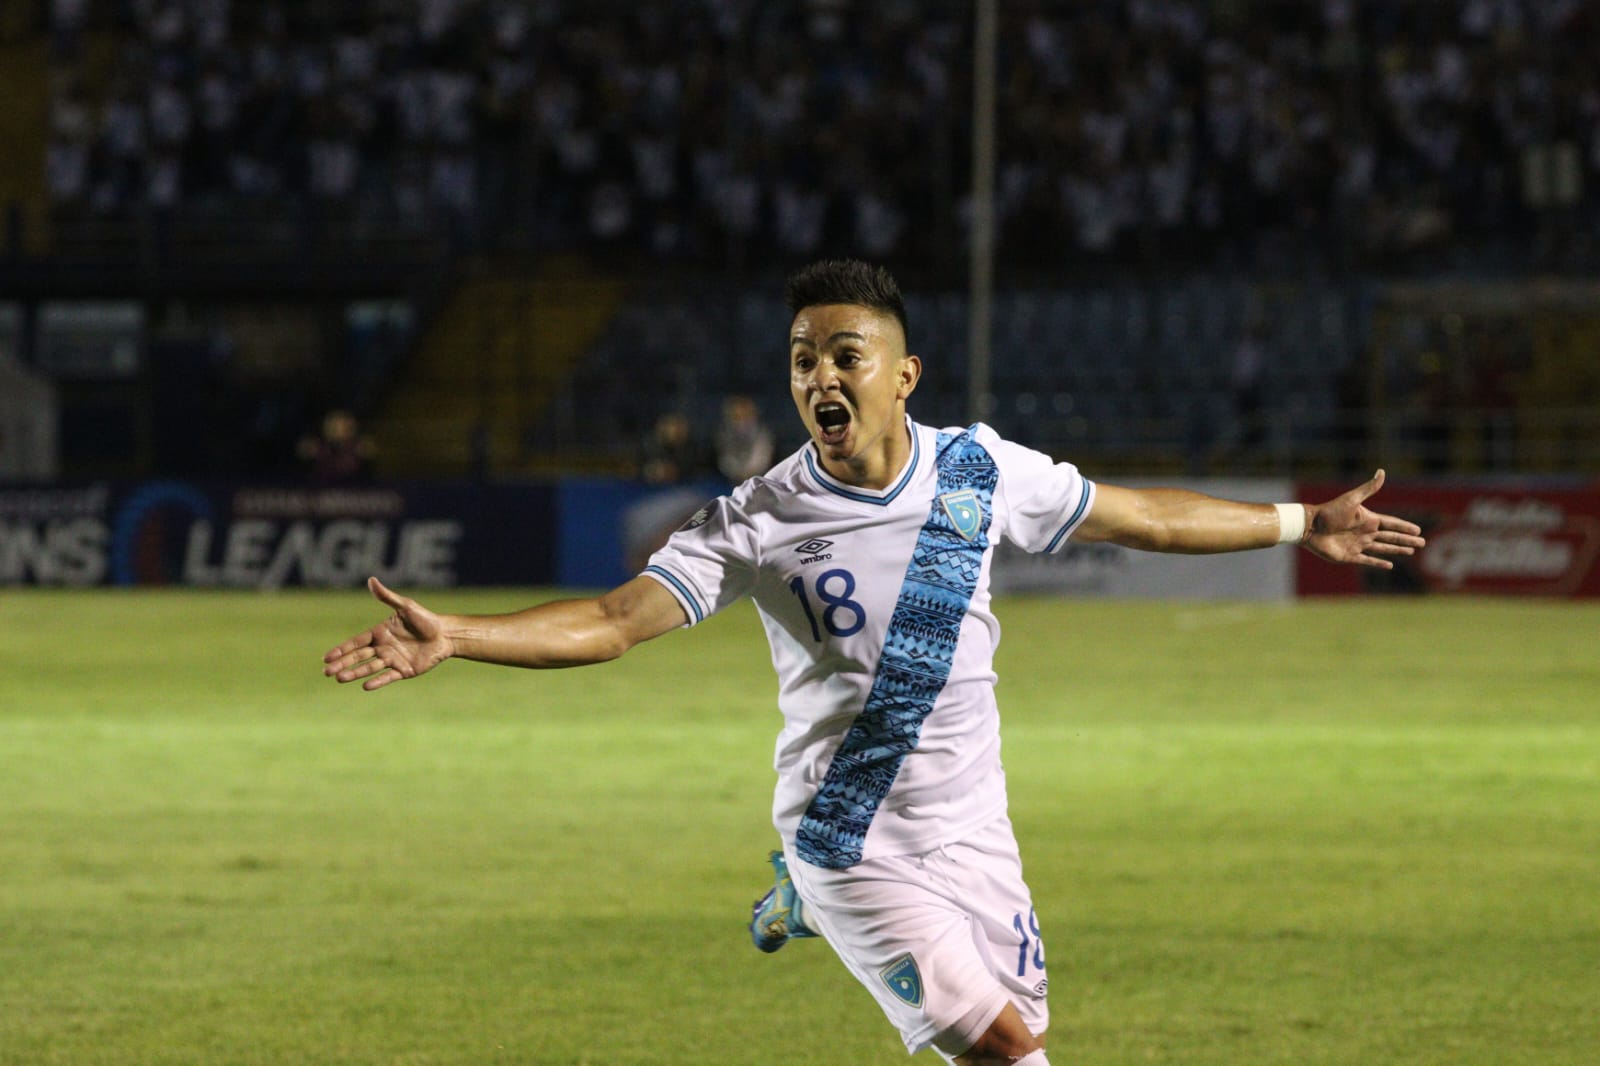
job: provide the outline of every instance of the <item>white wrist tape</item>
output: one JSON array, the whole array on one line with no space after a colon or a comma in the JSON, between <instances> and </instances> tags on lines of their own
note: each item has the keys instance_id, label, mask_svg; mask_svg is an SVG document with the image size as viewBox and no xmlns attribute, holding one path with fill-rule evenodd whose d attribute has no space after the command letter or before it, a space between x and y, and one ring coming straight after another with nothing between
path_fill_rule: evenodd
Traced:
<instances>
[{"instance_id":1,"label":"white wrist tape","mask_svg":"<svg viewBox=\"0 0 1600 1066\"><path fill-rule=\"evenodd\" d=\"M1278 544L1298 544L1303 539L1306 532L1306 508L1300 503L1279 503L1274 505L1278 513L1279 527Z\"/></svg>"}]
</instances>

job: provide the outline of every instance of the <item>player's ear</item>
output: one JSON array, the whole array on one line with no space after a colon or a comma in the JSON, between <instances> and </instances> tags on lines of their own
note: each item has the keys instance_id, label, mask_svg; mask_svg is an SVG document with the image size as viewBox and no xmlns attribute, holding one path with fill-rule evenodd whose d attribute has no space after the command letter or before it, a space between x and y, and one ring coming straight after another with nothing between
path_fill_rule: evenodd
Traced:
<instances>
[{"instance_id":1,"label":"player's ear","mask_svg":"<svg viewBox=\"0 0 1600 1066\"><path fill-rule=\"evenodd\" d=\"M921 359L913 354L908 354L901 359L897 372L898 377L897 398L906 399L911 395L920 379L922 368Z\"/></svg>"}]
</instances>

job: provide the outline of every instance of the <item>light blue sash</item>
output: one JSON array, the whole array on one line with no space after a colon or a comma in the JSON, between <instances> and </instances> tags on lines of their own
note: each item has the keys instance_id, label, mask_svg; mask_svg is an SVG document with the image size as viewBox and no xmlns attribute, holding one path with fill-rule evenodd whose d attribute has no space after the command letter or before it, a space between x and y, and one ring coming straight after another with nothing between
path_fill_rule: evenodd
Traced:
<instances>
[{"instance_id":1,"label":"light blue sash","mask_svg":"<svg viewBox=\"0 0 1600 1066\"><path fill-rule=\"evenodd\" d=\"M912 554L888 628L875 679L864 705L846 735L799 826L796 843L799 856L818 867L845 868L860 862L867 830L907 756L917 745L922 726L948 679L961 626L980 576L992 514L992 498L998 475L992 456L973 439L974 426L958 436L939 434L936 454L937 493Z\"/></svg>"}]
</instances>

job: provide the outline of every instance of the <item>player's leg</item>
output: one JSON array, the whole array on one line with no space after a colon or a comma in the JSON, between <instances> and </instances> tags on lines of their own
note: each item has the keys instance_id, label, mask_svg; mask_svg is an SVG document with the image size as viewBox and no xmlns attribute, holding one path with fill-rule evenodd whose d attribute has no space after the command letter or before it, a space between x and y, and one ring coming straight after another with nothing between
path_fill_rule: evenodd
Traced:
<instances>
[{"instance_id":1,"label":"player's leg","mask_svg":"<svg viewBox=\"0 0 1600 1066\"><path fill-rule=\"evenodd\" d=\"M1008 1003L985 1031L962 1053L944 1056L960 1066L1048 1066L1042 1036L1036 1036L1030 1031L1014 1004Z\"/></svg>"},{"instance_id":2,"label":"player's leg","mask_svg":"<svg viewBox=\"0 0 1600 1066\"><path fill-rule=\"evenodd\" d=\"M953 1062L974 1064L992 1062L1009 1063L1044 1046L1049 1022L1044 947L1030 892L1022 875L1021 859L1009 820L1002 817L957 843L938 850L928 858L929 869L970 914L975 947L1006 994L1009 1006L965 1048L956 1047L957 1055L947 1055ZM1031 1064L1045 1061L1041 1049L1036 1057L1023 1060Z\"/></svg>"},{"instance_id":3,"label":"player's leg","mask_svg":"<svg viewBox=\"0 0 1600 1066\"><path fill-rule=\"evenodd\" d=\"M1011 1005L1006 990L994 976L991 959L980 945L973 918L924 864L928 856L903 856L866 861L846 870L828 870L812 866L789 854L789 867L799 894L805 899L806 919L873 996L913 1054L931 1046L948 1059L985 1045L981 1043ZM990 1040L995 1045L1010 1030L1003 1021Z\"/></svg>"}]
</instances>

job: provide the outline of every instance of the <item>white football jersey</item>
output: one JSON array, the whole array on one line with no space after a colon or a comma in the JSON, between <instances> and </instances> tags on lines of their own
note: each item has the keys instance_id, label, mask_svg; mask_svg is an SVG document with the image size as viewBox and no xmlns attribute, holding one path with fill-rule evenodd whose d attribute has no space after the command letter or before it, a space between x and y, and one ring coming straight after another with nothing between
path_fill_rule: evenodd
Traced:
<instances>
[{"instance_id":1,"label":"white football jersey","mask_svg":"<svg viewBox=\"0 0 1600 1066\"><path fill-rule=\"evenodd\" d=\"M692 625L748 594L753 598L769 639L784 723L776 745L774 824L802 857L816 865L841 869L868 858L925 851L956 840L1003 813L1006 805L992 659L1000 635L987 588L994 547L1000 537L1032 552L1057 552L1090 511L1095 489L1073 466L1003 439L986 425L939 430L909 421L913 449L904 471L884 490L861 489L836 480L825 471L811 442L770 470L706 505L655 554L644 571L676 596Z\"/></svg>"}]
</instances>

